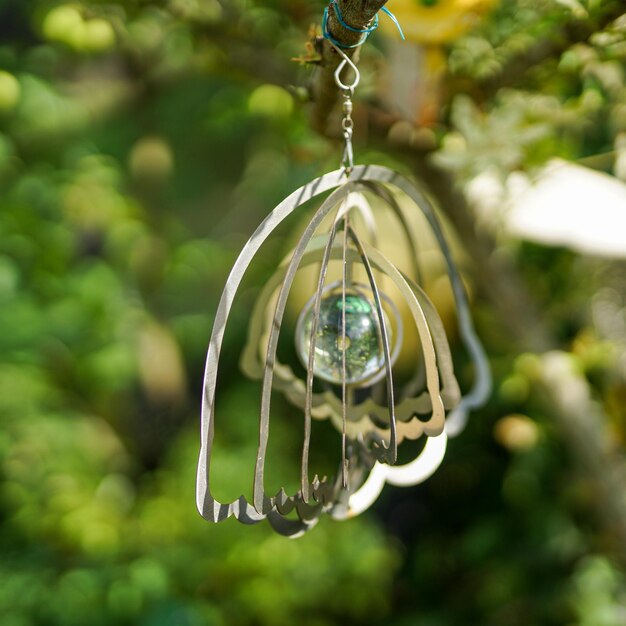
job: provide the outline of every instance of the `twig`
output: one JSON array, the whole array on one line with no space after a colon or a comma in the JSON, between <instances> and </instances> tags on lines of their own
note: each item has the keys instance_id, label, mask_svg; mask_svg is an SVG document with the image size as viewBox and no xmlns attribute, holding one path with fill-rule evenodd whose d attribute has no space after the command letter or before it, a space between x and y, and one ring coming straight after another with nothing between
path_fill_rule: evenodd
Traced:
<instances>
[{"instance_id":1,"label":"twig","mask_svg":"<svg viewBox=\"0 0 626 626\"><path fill-rule=\"evenodd\" d=\"M327 121L338 99L338 91L334 81L334 73L341 59L330 42L319 37L316 41L316 46L321 58L313 87L313 103L311 118L313 128L322 134L326 134ZM337 0L344 22L356 29L364 29L370 26L375 16L385 4L387 0ZM340 24L332 7L328 11L328 31L334 39L344 45L348 46L356 44L363 35L346 29ZM359 48L348 49L344 51L357 63Z\"/></svg>"}]
</instances>

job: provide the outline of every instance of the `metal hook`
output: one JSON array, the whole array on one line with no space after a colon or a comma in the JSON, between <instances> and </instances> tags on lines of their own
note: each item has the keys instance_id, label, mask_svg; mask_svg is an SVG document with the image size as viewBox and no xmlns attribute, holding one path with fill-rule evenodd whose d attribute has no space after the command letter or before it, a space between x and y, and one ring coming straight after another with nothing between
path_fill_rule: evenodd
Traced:
<instances>
[{"instance_id":1,"label":"metal hook","mask_svg":"<svg viewBox=\"0 0 626 626\"><path fill-rule=\"evenodd\" d=\"M347 54L332 42L330 42L333 47L343 59L338 66L334 74L335 81L338 87L345 92L349 92L351 94L358 85L360 80L360 73L357 67ZM344 84L341 78L341 73L347 64L353 71L355 76L351 85Z\"/></svg>"}]
</instances>

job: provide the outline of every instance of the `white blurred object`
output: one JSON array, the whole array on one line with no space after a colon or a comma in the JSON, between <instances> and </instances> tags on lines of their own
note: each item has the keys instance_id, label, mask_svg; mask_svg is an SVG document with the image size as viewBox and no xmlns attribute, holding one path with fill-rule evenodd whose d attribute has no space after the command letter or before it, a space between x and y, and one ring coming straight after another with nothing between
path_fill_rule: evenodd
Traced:
<instances>
[{"instance_id":1,"label":"white blurred object","mask_svg":"<svg viewBox=\"0 0 626 626\"><path fill-rule=\"evenodd\" d=\"M511 174L506 182L509 206L504 217L505 228L512 235L529 240L547 244L565 246L585 254L626 258L626 184L612 176L560 160L552 160L534 183L521 173Z\"/></svg>"}]
</instances>

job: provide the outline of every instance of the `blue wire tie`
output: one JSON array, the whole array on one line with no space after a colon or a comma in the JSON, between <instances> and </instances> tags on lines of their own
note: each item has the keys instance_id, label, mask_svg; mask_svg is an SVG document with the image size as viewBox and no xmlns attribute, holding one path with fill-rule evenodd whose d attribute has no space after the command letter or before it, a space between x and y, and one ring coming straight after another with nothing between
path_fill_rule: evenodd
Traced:
<instances>
[{"instance_id":1,"label":"blue wire tie","mask_svg":"<svg viewBox=\"0 0 626 626\"><path fill-rule=\"evenodd\" d=\"M370 27L363 29L356 28L346 23L341 13L337 0L333 0L330 4L325 7L323 15L322 26L323 37L336 46L345 49L352 49L361 46L372 32L378 28L379 22L378 14L375 15L373 23ZM333 7L336 17L340 24L347 30L357 33L361 33L363 36L357 43L350 45L343 44L336 40L330 33L328 29L329 6ZM402 39L405 40L405 36L397 19L385 6L380 10L387 14L398 29Z\"/></svg>"},{"instance_id":2,"label":"blue wire tie","mask_svg":"<svg viewBox=\"0 0 626 626\"><path fill-rule=\"evenodd\" d=\"M402 29L400 24L398 20L392 12L388 9L386 7L382 7L382 11L390 18L397 28L401 37L403 41L406 40Z\"/></svg>"}]
</instances>

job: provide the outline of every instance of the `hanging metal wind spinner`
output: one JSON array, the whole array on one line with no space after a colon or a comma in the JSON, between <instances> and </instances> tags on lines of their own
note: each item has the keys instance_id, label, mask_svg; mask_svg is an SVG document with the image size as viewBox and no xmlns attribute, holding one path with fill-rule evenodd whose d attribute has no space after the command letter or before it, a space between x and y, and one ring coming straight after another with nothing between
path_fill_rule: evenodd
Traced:
<instances>
[{"instance_id":1,"label":"hanging metal wind spinner","mask_svg":"<svg viewBox=\"0 0 626 626\"><path fill-rule=\"evenodd\" d=\"M443 458L448 437L459 434L467 421L468 411L483 404L491 388L490 370L481 344L475 333L464 288L431 203L408 179L383 166L353 166L351 99L360 77L357 69L346 54L335 46L342 59L334 77L343 97L343 129L345 148L341 168L309 182L282 201L263 221L245 245L231 271L217 309L206 362L202 407L201 446L197 478L197 506L204 519L216 523L232 516L247 525L266 519L278 533L295 538L311 528L323 512L338 520L360 514L375 501L385 484L405 486L420 484L436 470ZM212 496L210 485L211 455L214 433L216 383L221 346L233 302L247 268L278 225L307 202L328 193L314 213L291 254L268 281L256 301L241 362L245 375L262 381L257 456L253 476L253 497L221 503ZM475 368L472 390L462 396L454 373L450 349L439 313L418 283L417 242L407 211L409 201L413 210L423 213L444 258L456 305L459 336ZM302 436L301 486L294 494L265 492L264 473L270 430L272 390L280 390L290 402L303 410L303 423L293 425L294 435ZM277 360L278 342L288 297L298 271L310 265L319 266L317 283L299 317L293 347L305 368L305 375L300 379L292 367ZM313 420L330 420L341 440L336 476L310 476L309 455ZM394 380L394 364L403 343L404 332L397 305L378 287L384 276L405 301L421 347L415 358L414 375L400 386ZM376 245L377 220L388 213L372 208L371 201L386 205L401 225L415 264L408 268L397 268ZM425 436L427 442L413 460L397 465L398 445ZM353 84L345 85L340 76L348 65L354 74ZM337 281L327 280L332 263L341 267ZM330 227L322 233L322 225L330 219ZM354 278L357 269L366 280Z\"/></svg>"}]
</instances>

